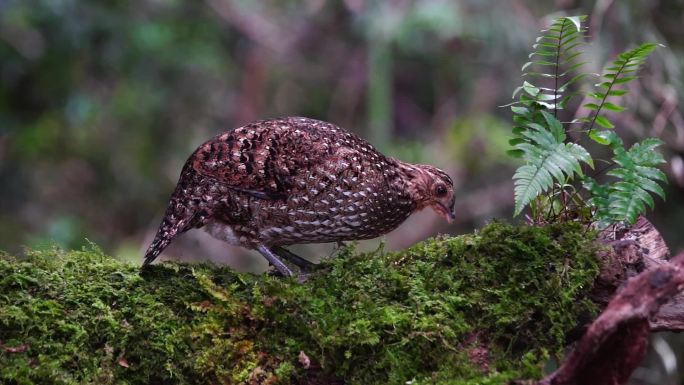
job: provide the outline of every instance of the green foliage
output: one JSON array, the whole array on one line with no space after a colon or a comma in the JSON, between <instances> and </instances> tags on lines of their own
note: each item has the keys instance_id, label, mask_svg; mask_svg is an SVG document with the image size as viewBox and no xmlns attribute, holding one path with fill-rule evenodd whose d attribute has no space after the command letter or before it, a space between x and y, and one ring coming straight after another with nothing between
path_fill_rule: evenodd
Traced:
<instances>
[{"instance_id":1,"label":"green foliage","mask_svg":"<svg viewBox=\"0 0 684 385\"><path fill-rule=\"evenodd\" d=\"M585 44L583 40L585 29L580 25L586 16L575 16L573 17L562 17L555 20L542 36L538 37L536 42L533 46L533 51L529 56L532 60L522 65L523 76L538 78L552 79L553 87L536 88L527 82L513 93L513 98L521 89L534 88L538 91L528 96L521 95L521 102L526 105L530 102L553 110L555 116L558 109L563 109L572 95L564 95L570 86L587 75L583 73L570 77L573 72L585 64L581 57L580 47ZM535 67L540 69L536 71L527 71Z\"/></svg>"},{"instance_id":2,"label":"green foliage","mask_svg":"<svg viewBox=\"0 0 684 385\"><path fill-rule=\"evenodd\" d=\"M306 283L233 272L223 267L166 263L154 267L142 278L136 266L114 260L97 250L30 252L25 260L16 260L6 255L0 257L0 379L3 384L145 384L154 383L175 384L290 383L295 382L367 384L405 383L502 384L512 379L540 377L542 366L550 354L562 355L568 332L595 309L585 297L597 273L596 247L578 223L569 223L542 227L515 227L494 222L475 235L428 240L402 252L355 254L348 248L338 258L324 262L321 273L314 273ZM468 351L478 346L488 351L491 369L486 373L469 360ZM307 371L297 360L303 351L313 363Z\"/></svg>"},{"instance_id":3,"label":"green foliage","mask_svg":"<svg viewBox=\"0 0 684 385\"><path fill-rule=\"evenodd\" d=\"M600 78L607 79L597 84L596 83L597 90L586 94L592 98L596 99L598 104L594 103L588 103L582 106L593 111L591 118L584 118L579 121L589 122L588 135L595 141L600 144L609 144L594 130L594 126L598 125L603 128L608 129L614 128L613 123L605 116L600 113L604 109L615 112L621 112L626 109L607 100L609 96L617 97L621 97L629 92L623 89L616 89L616 86L630 82L637 78L636 74L640 67L657 46L657 44L651 43L647 43L618 55L618 59L612 62L612 65L606 68Z\"/></svg>"},{"instance_id":4,"label":"green foliage","mask_svg":"<svg viewBox=\"0 0 684 385\"><path fill-rule=\"evenodd\" d=\"M522 159L525 163L517 169L513 177L515 184L515 215L519 215L528 204L532 209L532 219L537 222L551 222L561 219L575 219L605 225L622 222L633 223L638 216L654 205L652 192L664 198L664 192L657 182L666 182L664 174L654 167L665 161L655 150L662 142L651 137L625 151L623 142L615 132L607 131L615 126L601 111L622 112L625 108L615 103L628 92L617 87L635 80L637 71L657 45L648 43L622 53L605 69L595 90L586 94L597 102L582 105L591 112L589 117L565 123L559 121L557 115L578 92L568 93L569 87L590 74L579 71L584 63L581 58L585 30L582 26L583 16L557 18L537 41L530 56L533 60L522 65L523 76L541 78L546 86L538 86L527 81L514 91L513 97L519 94L519 100L511 105L514 116L513 138L509 142L512 148L508 155ZM584 174L581 162L594 169L594 160L587 150L577 142L586 137L601 145L609 146L614 155L612 160L618 167L606 173L615 179L601 184L593 177ZM579 133L581 138L569 139L565 133L573 130ZM586 189L582 192L574 186L580 184ZM579 129L573 128L576 124L584 125Z\"/></svg>"},{"instance_id":5,"label":"green foliage","mask_svg":"<svg viewBox=\"0 0 684 385\"><path fill-rule=\"evenodd\" d=\"M665 162L661 154L654 150L663 143L659 139L650 138L635 144L629 150L625 150L622 140L612 131L600 133L601 140L610 146L614 154L613 161L619 166L607 172L608 175L615 177L617 181L607 184L600 184L590 177L585 178L584 185L591 195L588 203L597 209L594 215L596 221L603 224L610 224L626 220L631 223L635 222L638 215L646 210L646 205L653 209L654 203L651 192L665 199L665 193L657 182L666 182L665 173L654 167Z\"/></svg>"},{"instance_id":6,"label":"green foliage","mask_svg":"<svg viewBox=\"0 0 684 385\"><path fill-rule=\"evenodd\" d=\"M524 208L540 195L550 190L554 185L554 181L564 184L578 175L583 175L580 161L593 167L592 159L587 151L580 145L573 143L566 143L566 135L563 127L556 117L557 111L563 109L572 94L564 95L570 86L585 75L570 77L572 71L583 65L579 49L583 43L584 30L581 26L582 17L564 17L555 20L533 47L534 51L529 56L534 60L523 64L523 76L546 79L552 79L552 87L538 87L527 81L513 93L514 97L519 93L519 102L512 106L515 125L513 131L514 137L510 142L513 148L508 154L521 158L526 162L514 173L515 187L515 215L519 214ZM563 67L569 68L562 72ZM537 71L530 70L538 67Z\"/></svg>"},{"instance_id":7,"label":"green foliage","mask_svg":"<svg viewBox=\"0 0 684 385\"><path fill-rule=\"evenodd\" d=\"M513 178L515 182L515 215L519 214L526 205L539 195L553 186L554 181L565 181L571 179L575 174L582 175L580 161L584 162L593 167L592 158L584 148L574 143L565 143L566 136L559 121L549 113L542 110L540 112L548 124L548 129L534 122L533 117L526 125L526 129L519 132L524 139L520 138L512 141L514 151L519 151L526 164L518 168Z\"/></svg>"}]
</instances>

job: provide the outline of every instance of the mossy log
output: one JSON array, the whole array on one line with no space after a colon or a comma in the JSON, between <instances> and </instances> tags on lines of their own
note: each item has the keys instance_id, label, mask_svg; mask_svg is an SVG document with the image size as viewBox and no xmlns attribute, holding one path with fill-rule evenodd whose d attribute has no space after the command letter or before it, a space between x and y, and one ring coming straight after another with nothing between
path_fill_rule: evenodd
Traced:
<instances>
[{"instance_id":1,"label":"mossy log","mask_svg":"<svg viewBox=\"0 0 684 385\"><path fill-rule=\"evenodd\" d=\"M141 276L137 266L118 261L93 247L79 251L30 251L20 260L4 254L0 258L0 382L8 384L275 384L280 383L319 384L502 384L521 379L540 379L551 357L562 357L568 343L582 336L582 326L598 314L610 280L621 278L603 273L602 255L617 256L595 239L594 234L575 224L528 227L494 223L471 235L435 238L398 252L355 253L348 247L335 258L325 261L306 282L240 273L221 266L168 263L157 265Z\"/></svg>"}]
</instances>

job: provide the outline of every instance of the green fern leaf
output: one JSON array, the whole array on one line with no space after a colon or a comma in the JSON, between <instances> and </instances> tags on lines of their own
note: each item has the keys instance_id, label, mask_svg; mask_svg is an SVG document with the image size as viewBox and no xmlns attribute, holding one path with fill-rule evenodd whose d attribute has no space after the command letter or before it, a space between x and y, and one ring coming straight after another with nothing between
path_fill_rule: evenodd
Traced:
<instances>
[{"instance_id":1,"label":"green fern leaf","mask_svg":"<svg viewBox=\"0 0 684 385\"><path fill-rule=\"evenodd\" d=\"M561 17L554 20L548 29L542 31L543 35L537 38L533 48L533 52L529 55L530 60L522 66L523 76L546 79L546 83L553 82L553 87L535 87L536 94L528 93L539 105L553 111L554 117L557 111L566 105L569 98L564 98L563 95L571 85L588 75L583 72L565 81L565 77L577 70L586 63L580 59L582 53L579 49L584 43L585 28L581 25L586 16L574 16L572 17ZM514 99L521 89L517 89L513 95ZM520 102L526 103L525 99ZM523 90L527 87L523 85Z\"/></svg>"},{"instance_id":2,"label":"green fern leaf","mask_svg":"<svg viewBox=\"0 0 684 385\"><path fill-rule=\"evenodd\" d=\"M595 130L591 130L588 134L589 137L597 143L604 145L609 145L614 142L617 135L614 131L606 130L599 131Z\"/></svg>"},{"instance_id":3,"label":"green fern leaf","mask_svg":"<svg viewBox=\"0 0 684 385\"><path fill-rule=\"evenodd\" d=\"M605 116L599 115L598 114L594 116L594 121L600 126L604 128L610 129L614 128L614 126ZM600 111L600 106L599 109Z\"/></svg>"},{"instance_id":4,"label":"green fern leaf","mask_svg":"<svg viewBox=\"0 0 684 385\"><path fill-rule=\"evenodd\" d=\"M640 197L636 194L636 190L631 190L629 191L611 191L609 198L610 202L609 207L611 211L611 215L614 219L620 219L621 222L634 223L640 212L646 211Z\"/></svg>"},{"instance_id":5,"label":"green fern leaf","mask_svg":"<svg viewBox=\"0 0 684 385\"><path fill-rule=\"evenodd\" d=\"M666 183L667 179L664 173L654 167L664 162L662 155L655 149L663 143L659 139L649 138L633 145L629 150L625 150L622 141L613 131L605 137L614 153L613 160L619 167L606 173L617 180L602 186L586 177L584 185L592 196L587 202L596 209L595 217L605 224L622 222L630 224L634 222L638 216L646 212L647 207L654 208L653 193L665 200L665 193L659 183Z\"/></svg>"},{"instance_id":6,"label":"green fern leaf","mask_svg":"<svg viewBox=\"0 0 684 385\"><path fill-rule=\"evenodd\" d=\"M537 196L549 190L555 181L562 184L576 175L582 175L580 162L584 162L593 168L593 164L590 154L581 146L574 143L563 143L566 137L561 125L553 116L545 111L541 112L549 128L533 123L531 128L522 133L526 140L522 142L516 142L514 149L521 152L526 164L517 169L513 177L515 188L515 216Z\"/></svg>"},{"instance_id":7,"label":"green fern leaf","mask_svg":"<svg viewBox=\"0 0 684 385\"><path fill-rule=\"evenodd\" d=\"M537 196L549 190L555 180L562 182L576 174L581 174L581 168L579 162L582 158L589 158L589 154L584 150L580 152L576 147L581 147L575 144L564 144L560 143L555 147L542 151L538 152L538 161L533 164L524 165L519 168L514 175L515 195L515 215L518 215L526 205L527 205Z\"/></svg>"},{"instance_id":8,"label":"green fern leaf","mask_svg":"<svg viewBox=\"0 0 684 385\"><path fill-rule=\"evenodd\" d=\"M635 168L639 175L652 180L663 182L667 182L667 177L662 171L658 169L653 167L636 165Z\"/></svg>"},{"instance_id":9,"label":"green fern leaf","mask_svg":"<svg viewBox=\"0 0 684 385\"><path fill-rule=\"evenodd\" d=\"M610 209L609 190L606 184L600 184L591 177L585 176L582 182L583 187L589 192L590 196L587 202L587 204L595 209L594 215L594 219L598 222L600 227L604 227L612 222L612 218L610 214Z\"/></svg>"},{"instance_id":10,"label":"green fern leaf","mask_svg":"<svg viewBox=\"0 0 684 385\"><path fill-rule=\"evenodd\" d=\"M584 107L594 111L587 131L591 132L596 124L604 128L612 129L615 126L604 116L600 114L603 109L615 112L623 112L625 108L607 100L609 96L620 97L626 94L628 90L614 89L615 86L628 83L637 78L636 73L650 54L657 46L657 44L651 43L646 43L635 48L619 54L617 59L613 61L611 66L605 69L601 77L608 80L595 85L606 91L599 91L588 93L589 96L600 101L599 103L589 103L584 105Z\"/></svg>"}]
</instances>

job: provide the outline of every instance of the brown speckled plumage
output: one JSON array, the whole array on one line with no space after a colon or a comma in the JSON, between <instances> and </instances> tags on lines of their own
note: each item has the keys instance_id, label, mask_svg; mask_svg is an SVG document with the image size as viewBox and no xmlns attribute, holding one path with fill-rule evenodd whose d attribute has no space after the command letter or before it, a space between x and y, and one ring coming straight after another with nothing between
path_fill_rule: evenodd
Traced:
<instances>
[{"instance_id":1,"label":"brown speckled plumage","mask_svg":"<svg viewBox=\"0 0 684 385\"><path fill-rule=\"evenodd\" d=\"M145 266L153 261L176 236L192 228L203 227L213 236L233 244L258 250L286 276L292 273L272 253L272 249L284 251L280 246L305 243L320 243L373 238L393 230L416 210L430 206L449 219L453 218L453 193L452 182L448 175L433 166L410 164L385 156L364 140L332 124L307 118L292 117L255 122L217 136L201 145L187 160L156 237L145 255Z\"/></svg>"}]
</instances>

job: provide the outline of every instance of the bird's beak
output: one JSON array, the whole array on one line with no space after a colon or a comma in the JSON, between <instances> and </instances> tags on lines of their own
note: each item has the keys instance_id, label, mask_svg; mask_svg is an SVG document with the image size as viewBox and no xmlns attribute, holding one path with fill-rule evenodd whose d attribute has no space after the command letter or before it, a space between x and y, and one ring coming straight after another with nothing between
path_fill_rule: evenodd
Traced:
<instances>
[{"instance_id":1,"label":"bird's beak","mask_svg":"<svg viewBox=\"0 0 684 385\"><path fill-rule=\"evenodd\" d=\"M440 213L444 216L448 223L452 223L455 218L455 206L453 201L450 208L446 207L445 205L440 202L436 202L439 208Z\"/></svg>"}]
</instances>

